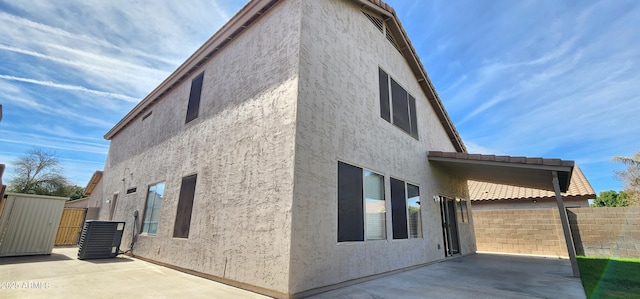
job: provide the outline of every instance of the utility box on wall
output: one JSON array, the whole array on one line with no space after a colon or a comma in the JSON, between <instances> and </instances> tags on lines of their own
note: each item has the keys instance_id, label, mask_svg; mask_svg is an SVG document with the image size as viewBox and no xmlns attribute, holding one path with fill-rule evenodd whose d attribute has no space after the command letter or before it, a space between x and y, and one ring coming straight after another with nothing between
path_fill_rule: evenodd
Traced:
<instances>
[{"instance_id":1,"label":"utility box on wall","mask_svg":"<svg viewBox=\"0 0 640 299\"><path fill-rule=\"evenodd\" d=\"M0 256L44 255L51 254L62 215L65 203L69 198L27 194L7 193L7 199L2 199L4 202L4 207L0 216Z\"/></svg>"}]
</instances>

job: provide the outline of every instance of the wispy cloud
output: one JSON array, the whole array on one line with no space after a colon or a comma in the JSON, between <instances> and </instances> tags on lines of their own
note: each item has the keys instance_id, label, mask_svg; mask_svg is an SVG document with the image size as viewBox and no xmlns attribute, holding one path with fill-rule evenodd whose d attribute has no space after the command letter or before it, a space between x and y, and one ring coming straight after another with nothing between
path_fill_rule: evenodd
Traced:
<instances>
[{"instance_id":1,"label":"wispy cloud","mask_svg":"<svg viewBox=\"0 0 640 299\"><path fill-rule=\"evenodd\" d=\"M56 83L49 81L42 81L33 79L4 75L0 74L0 79L23 82L45 86L55 88L72 91L77 91L84 92L100 96L113 98L122 100L134 103L138 103L139 99L124 95L120 94L101 91L95 90L90 89L83 86L63 84Z\"/></svg>"},{"instance_id":2,"label":"wispy cloud","mask_svg":"<svg viewBox=\"0 0 640 299\"><path fill-rule=\"evenodd\" d=\"M556 157L575 160L587 164L583 169L588 176L596 178L594 188L613 188L620 184L612 178L613 166L608 161L613 155L629 155L640 149L640 140L634 138L640 131L640 122L633 121L640 113L640 41L640 29L637 25L640 18L640 2L624 0L614 2L601 0L577 3L564 1L544 2L527 1L483 2L460 0L453 3L442 1L432 1L428 4L415 0L399 4L401 8L421 3L415 10L433 11L433 19L418 22L423 26L411 25L407 27L410 35L431 37L419 45L418 51L448 110L470 151L498 151L505 154ZM390 4L395 6L398 0L390 0ZM412 15L399 10L399 15Z\"/></svg>"},{"instance_id":3,"label":"wispy cloud","mask_svg":"<svg viewBox=\"0 0 640 299\"><path fill-rule=\"evenodd\" d=\"M32 133L22 133L0 130L1 135L0 142L11 143L26 145L33 147L39 147L90 153L101 154L105 154L108 150L108 143L104 141L99 143L97 142L87 142L80 139L74 139L55 137L47 135Z\"/></svg>"},{"instance_id":4,"label":"wispy cloud","mask_svg":"<svg viewBox=\"0 0 640 299\"><path fill-rule=\"evenodd\" d=\"M178 60L173 60L166 57L152 54L135 49L121 47L103 40L90 36L81 34L77 34L44 24L32 21L28 19L2 12L0 12L0 20L1 20L9 24L13 24L16 28L30 28L34 30L39 31L45 34L72 39L81 42L109 48L117 51L118 52L150 59L160 62L166 63L168 65L176 65L181 62Z\"/></svg>"},{"instance_id":5,"label":"wispy cloud","mask_svg":"<svg viewBox=\"0 0 640 299\"><path fill-rule=\"evenodd\" d=\"M119 1L70 0L57 3L42 1L0 1L0 67L0 101L4 108L3 120L0 124L0 157L16 157L34 146L56 150L60 155L67 175L76 183L83 186L95 170L103 167L109 143L101 136L192 53L243 5L242 1L194 0L188 4L172 1L139 2L135 1Z\"/></svg>"}]
</instances>

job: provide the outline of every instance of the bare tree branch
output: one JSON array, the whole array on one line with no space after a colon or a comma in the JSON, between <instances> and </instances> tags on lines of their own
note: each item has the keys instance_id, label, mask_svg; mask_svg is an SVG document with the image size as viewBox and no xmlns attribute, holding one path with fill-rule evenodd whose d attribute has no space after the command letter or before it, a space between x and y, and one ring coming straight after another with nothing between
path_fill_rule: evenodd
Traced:
<instances>
[{"instance_id":1,"label":"bare tree branch","mask_svg":"<svg viewBox=\"0 0 640 299\"><path fill-rule=\"evenodd\" d=\"M63 195L65 188L68 184L68 180L61 174L62 170L59 164L60 163L55 153L36 148L28 151L26 155L13 162L16 174L9 183L9 190L20 193L50 195Z\"/></svg>"},{"instance_id":2,"label":"bare tree branch","mask_svg":"<svg viewBox=\"0 0 640 299\"><path fill-rule=\"evenodd\" d=\"M624 186L625 190L629 195L629 200L631 205L640 206L640 150L631 157L625 157L617 156L612 158L612 161L622 163L627 166L627 169L623 171L616 171L616 176L624 182Z\"/></svg>"}]
</instances>

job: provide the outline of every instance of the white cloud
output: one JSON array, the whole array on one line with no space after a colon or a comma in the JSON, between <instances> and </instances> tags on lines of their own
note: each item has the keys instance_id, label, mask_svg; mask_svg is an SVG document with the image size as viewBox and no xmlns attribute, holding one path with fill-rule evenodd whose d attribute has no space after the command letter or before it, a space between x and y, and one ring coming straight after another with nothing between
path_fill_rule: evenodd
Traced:
<instances>
[{"instance_id":1,"label":"white cloud","mask_svg":"<svg viewBox=\"0 0 640 299\"><path fill-rule=\"evenodd\" d=\"M137 103L139 99L124 95L120 94L101 91L97 90L93 90L82 86L55 83L50 81L42 81L33 79L4 75L0 74L0 79L15 81L23 82L40 85L55 88L72 91L79 91L88 93L100 96L123 100L128 102Z\"/></svg>"},{"instance_id":2,"label":"white cloud","mask_svg":"<svg viewBox=\"0 0 640 299\"><path fill-rule=\"evenodd\" d=\"M492 155L490 154L497 155L506 155L500 150L487 147L480 145L472 141L466 141L464 142L467 149L467 152L471 154L485 154Z\"/></svg>"},{"instance_id":3,"label":"white cloud","mask_svg":"<svg viewBox=\"0 0 640 299\"><path fill-rule=\"evenodd\" d=\"M169 1L152 2L115 0L111 1L70 0L56 3L45 1L22 1L2 2L3 9L0 13L0 61L0 101L4 107L4 118L0 126L0 141L3 157L12 158L34 146L57 150L64 159L65 173L78 184L84 185L93 171L103 167L109 142L102 140L102 135L190 55L228 19L243 3L236 1L195 0L188 3Z\"/></svg>"}]
</instances>

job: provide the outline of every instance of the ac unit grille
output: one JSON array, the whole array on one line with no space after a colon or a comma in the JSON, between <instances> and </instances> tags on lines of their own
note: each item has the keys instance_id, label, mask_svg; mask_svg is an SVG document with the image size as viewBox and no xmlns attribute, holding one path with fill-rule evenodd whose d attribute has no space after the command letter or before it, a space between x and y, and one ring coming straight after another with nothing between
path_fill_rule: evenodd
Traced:
<instances>
[{"instance_id":1,"label":"ac unit grille","mask_svg":"<svg viewBox=\"0 0 640 299\"><path fill-rule=\"evenodd\" d=\"M109 221L87 221L83 229L79 245L78 259L89 259L112 258L118 255L122 236L124 230L125 222Z\"/></svg>"}]
</instances>

